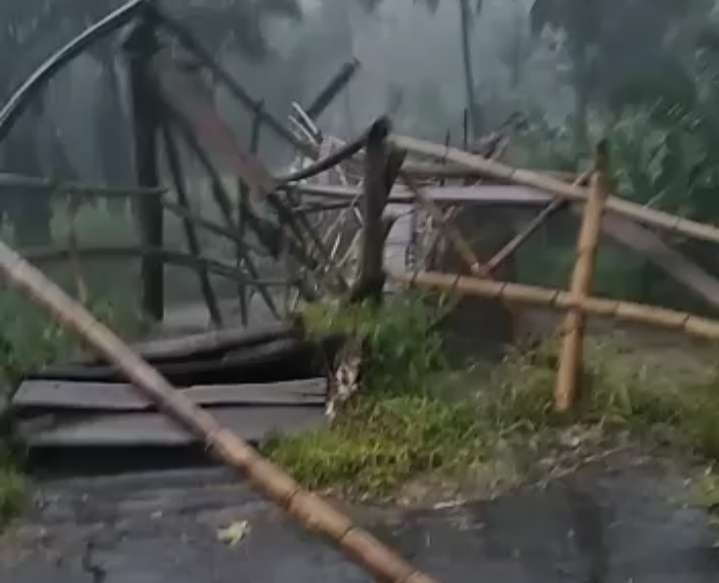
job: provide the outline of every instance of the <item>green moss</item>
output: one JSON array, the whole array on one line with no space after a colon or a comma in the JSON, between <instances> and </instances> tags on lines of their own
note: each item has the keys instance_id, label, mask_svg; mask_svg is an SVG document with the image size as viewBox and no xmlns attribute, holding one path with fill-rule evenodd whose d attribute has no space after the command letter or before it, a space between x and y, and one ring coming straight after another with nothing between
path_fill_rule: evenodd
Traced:
<instances>
[{"instance_id":1,"label":"green moss","mask_svg":"<svg viewBox=\"0 0 719 583\"><path fill-rule=\"evenodd\" d=\"M347 409L332 429L312 432L292 439L282 439L271 441L265 450L273 459L289 469L295 477L311 488L338 486L353 493L386 494L412 476L441 468L447 471L466 467L483 459L485 450L484 438L485 432L476 416L474 407L464 403L453 404L427 397L406 395L393 397L371 397L355 401Z\"/></svg>"}]
</instances>

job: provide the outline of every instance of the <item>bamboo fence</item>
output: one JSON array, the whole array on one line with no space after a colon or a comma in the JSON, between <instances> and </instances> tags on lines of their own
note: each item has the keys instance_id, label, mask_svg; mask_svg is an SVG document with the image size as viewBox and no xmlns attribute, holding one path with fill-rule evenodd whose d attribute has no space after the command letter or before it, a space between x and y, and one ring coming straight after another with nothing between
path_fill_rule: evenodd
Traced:
<instances>
[{"instance_id":1,"label":"bamboo fence","mask_svg":"<svg viewBox=\"0 0 719 583\"><path fill-rule=\"evenodd\" d=\"M570 287L570 293L577 303L587 298L591 290L601 229L601 223L608 191L606 168L606 152L599 148L597 159L597 170L592 177L590 197L586 205L577 245L577 256ZM579 376L582 366L585 316L580 306L574 306L567 312L562 328L563 334L556 385L555 400L556 411L563 413L571 410L577 399Z\"/></svg>"},{"instance_id":2,"label":"bamboo fence","mask_svg":"<svg viewBox=\"0 0 719 583\"><path fill-rule=\"evenodd\" d=\"M453 148L409 137L395 135L388 138L396 147L404 149L413 154L433 157L446 160L455 164L478 172L486 177L538 189L575 202L586 202L588 197L586 189L535 171L520 169ZM622 215L639 223L673 233L700 240L719 243L719 228L653 209L610 195L607 201L606 210Z\"/></svg>"},{"instance_id":3,"label":"bamboo fence","mask_svg":"<svg viewBox=\"0 0 719 583\"><path fill-rule=\"evenodd\" d=\"M199 408L173 387L152 367L145 362L108 328L96 320L84 307L73 300L56 285L9 247L0 241L0 273L9 283L50 314L53 319L74 334L108 362L117 367L133 385L175 421L204 441L208 451L230 466L245 473L252 484L285 510L307 529L326 536L337 544L351 558L379 580L394 583L439 583L434 579L417 570L398 555L367 532L354 525L348 517L336 510L321 498L305 490L280 468L264 458L236 434L221 426L211 414Z\"/></svg>"},{"instance_id":4,"label":"bamboo fence","mask_svg":"<svg viewBox=\"0 0 719 583\"><path fill-rule=\"evenodd\" d=\"M719 321L684 312L676 311L648 305L594 297L574 299L570 293L556 289L497 281L433 272L424 272L412 273L387 271L388 278L396 282L418 287L448 291L506 301L512 303L525 304L565 311L574 307L579 307L589 315L606 318L611 318L624 322L652 326L664 329L683 332L692 337L708 340L719 340Z\"/></svg>"}]
</instances>

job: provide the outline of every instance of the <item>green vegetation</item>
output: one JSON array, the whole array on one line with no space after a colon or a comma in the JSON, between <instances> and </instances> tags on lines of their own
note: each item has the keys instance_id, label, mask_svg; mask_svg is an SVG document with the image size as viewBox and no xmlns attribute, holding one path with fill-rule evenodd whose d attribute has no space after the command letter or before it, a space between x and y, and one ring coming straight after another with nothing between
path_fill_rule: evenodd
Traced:
<instances>
[{"instance_id":1,"label":"green vegetation","mask_svg":"<svg viewBox=\"0 0 719 583\"><path fill-rule=\"evenodd\" d=\"M77 345L74 339L25 299L10 291L3 293L0 302L0 529L24 504L26 492L26 484L21 472L22 446L15 442L12 429L12 419L3 410L22 376L29 371L71 356ZM142 323L134 310L129 306L104 299L95 298L90 301L88 308L97 318L123 334L130 335L137 333Z\"/></svg>"},{"instance_id":2,"label":"green vegetation","mask_svg":"<svg viewBox=\"0 0 719 583\"><path fill-rule=\"evenodd\" d=\"M518 480L551 478L559 468L574 467L631 439L632 443L660 444L657 435L683 449L712 459L719 458L719 433L713 413L719 409L719 392L709 376L672 371L672 362L639 365L639 354L616 338L606 342L589 341L585 371L583 401L572 419L556 416L552 403L557 361L554 343L527 352L513 352L499 365L490 369L477 366L462 371L450 371L442 354L440 338L432 329L432 318L427 301L416 297L395 297L377 311L368 306L344 309L315 305L306 312L310 330L354 331L369 338L370 353L362 392L345 405L332 427L290 438L277 438L267 445L266 452L310 488L337 490L352 496L385 497L395 495L404 484L415 478L434 476L458 484L489 467L510 466Z\"/></svg>"}]
</instances>

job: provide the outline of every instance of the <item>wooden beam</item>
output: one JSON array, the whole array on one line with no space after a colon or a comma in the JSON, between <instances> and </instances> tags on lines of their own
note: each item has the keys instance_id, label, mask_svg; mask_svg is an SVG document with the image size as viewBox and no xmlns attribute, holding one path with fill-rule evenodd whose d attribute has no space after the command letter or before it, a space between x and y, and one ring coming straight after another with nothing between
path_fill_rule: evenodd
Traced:
<instances>
[{"instance_id":1,"label":"wooden beam","mask_svg":"<svg viewBox=\"0 0 719 583\"><path fill-rule=\"evenodd\" d=\"M138 184L144 188L157 188L159 184L157 153L157 134L159 127L159 104L155 89L155 81L152 75L150 62L158 42L153 22L147 18L142 18L133 27L124 45L129 65L129 80L131 92L135 171ZM141 269L142 293L142 306L145 312L156 321L162 321L164 313L164 265L161 256L148 255L143 257ZM143 247L163 248L164 223L162 207L156 197L146 197L138 200L137 208Z\"/></svg>"},{"instance_id":2,"label":"wooden beam","mask_svg":"<svg viewBox=\"0 0 719 583\"><path fill-rule=\"evenodd\" d=\"M383 271L385 230L383 222L383 215L391 188L388 170L390 152L386 144L386 138L389 133L389 120L382 118L374 123L369 132L366 143L365 170L363 185L362 213L364 222L361 238L360 266L357 280L351 292L351 301L358 302L368 298L380 302L385 280L384 269Z\"/></svg>"}]
</instances>

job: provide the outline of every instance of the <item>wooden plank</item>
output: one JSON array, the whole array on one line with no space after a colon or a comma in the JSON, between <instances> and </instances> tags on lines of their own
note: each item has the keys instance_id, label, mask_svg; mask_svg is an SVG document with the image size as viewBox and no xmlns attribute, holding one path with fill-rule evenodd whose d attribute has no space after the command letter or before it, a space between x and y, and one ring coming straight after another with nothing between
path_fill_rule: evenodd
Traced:
<instances>
[{"instance_id":1,"label":"wooden plank","mask_svg":"<svg viewBox=\"0 0 719 583\"><path fill-rule=\"evenodd\" d=\"M28 408L130 411L155 410L153 403L136 390L130 383L91 383L71 381L31 380L22 383L12 400L12 408L19 413ZM196 404L206 406L235 405L311 405L322 406L325 401L328 381L324 378L311 379L273 383L256 383L225 385L196 385L183 390L183 394Z\"/></svg>"},{"instance_id":2,"label":"wooden plank","mask_svg":"<svg viewBox=\"0 0 719 583\"><path fill-rule=\"evenodd\" d=\"M186 446L199 443L197 439L178 424L162 413L133 413L83 416L71 415L57 416L44 427L40 424L30 422L19 424L19 433L30 447L111 447ZM235 407L211 409L212 415L222 426L248 441L258 443L277 433L291 434L321 427L325 423L324 410L316 407Z\"/></svg>"},{"instance_id":3,"label":"wooden plank","mask_svg":"<svg viewBox=\"0 0 719 583\"><path fill-rule=\"evenodd\" d=\"M273 323L262 327L248 328L230 328L203 333L187 335L179 337L152 340L131 345L133 349L146 360L153 362L196 358L213 356L231 349L262 344L280 339L299 336L300 330L291 324L283 323ZM83 361L83 364L100 363L98 359Z\"/></svg>"},{"instance_id":4,"label":"wooden plank","mask_svg":"<svg viewBox=\"0 0 719 583\"><path fill-rule=\"evenodd\" d=\"M173 383L183 385L228 382L256 382L260 380L290 380L294 378L304 378L317 375L308 374L312 367L312 358L320 352L317 344L292 339L281 339L276 341L246 348L219 359L199 360L184 362L161 362L156 365L156 369ZM56 365L27 375L25 379L36 379L114 381L122 382L126 380L113 366L94 366L90 367L66 365ZM272 373L272 379L265 378Z\"/></svg>"}]
</instances>

